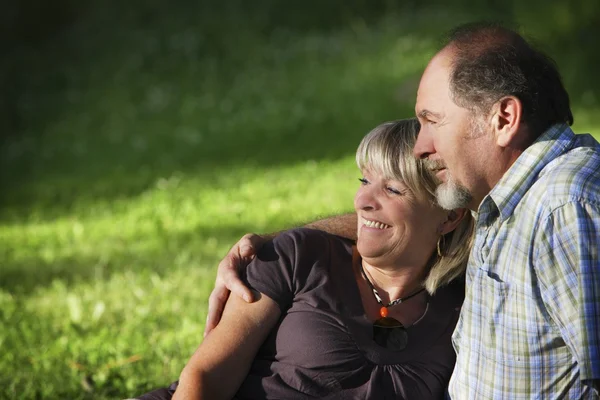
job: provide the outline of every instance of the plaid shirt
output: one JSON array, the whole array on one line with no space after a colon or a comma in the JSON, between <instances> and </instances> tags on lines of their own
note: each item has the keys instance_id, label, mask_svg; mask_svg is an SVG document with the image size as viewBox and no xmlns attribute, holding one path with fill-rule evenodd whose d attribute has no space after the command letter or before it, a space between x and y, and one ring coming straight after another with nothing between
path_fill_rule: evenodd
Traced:
<instances>
[{"instance_id":1,"label":"plaid shirt","mask_svg":"<svg viewBox=\"0 0 600 400\"><path fill-rule=\"evenodd\" d=\"M600 377L600 144L589 135L575 135L567 125L556 125L547 131L521 155L482 203L477 214L476 238L467 269L466 296L453 340L458 357L449 388L452 399L599 399L598 395L589 385Z\"/></svg>"}]
</instances>

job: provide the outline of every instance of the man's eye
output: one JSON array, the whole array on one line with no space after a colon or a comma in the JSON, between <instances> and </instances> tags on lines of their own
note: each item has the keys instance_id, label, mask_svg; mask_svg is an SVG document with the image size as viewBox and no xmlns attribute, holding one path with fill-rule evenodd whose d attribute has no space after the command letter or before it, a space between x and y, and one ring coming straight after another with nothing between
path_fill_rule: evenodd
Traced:
<instances>
[{"instance_id":1,"label":"man's eye","mask_svg":"<svg viewBox=\"0 0 600 400\"><path fill-rule=\"evenodd\" d=\"M363 177L364 178L358 178L358 180L362 183L360 184L365 185L369 183L367 179Z\"/></svg>"}]
</instances>

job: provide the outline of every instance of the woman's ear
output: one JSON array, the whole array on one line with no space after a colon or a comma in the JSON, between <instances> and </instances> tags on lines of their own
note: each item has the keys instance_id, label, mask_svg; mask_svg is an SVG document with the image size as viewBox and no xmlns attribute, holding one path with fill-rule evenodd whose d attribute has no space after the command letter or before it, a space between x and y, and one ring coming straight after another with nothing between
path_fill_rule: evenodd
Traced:
<instances>
[{"instance_id":1,"label":"woman's ear","mask_svg":"<svg viewBox=\"0 0 600 400\"><path fill-rule=\"evenodd\" d=\"M444 235L452 231L459 225L463 218L468 214L465 213L471 212L465 208L460 208L462 209L457 209L447 212L447 217L445 221L440 225L439 230L440 235Z\"/></svg>"}]
</instances>

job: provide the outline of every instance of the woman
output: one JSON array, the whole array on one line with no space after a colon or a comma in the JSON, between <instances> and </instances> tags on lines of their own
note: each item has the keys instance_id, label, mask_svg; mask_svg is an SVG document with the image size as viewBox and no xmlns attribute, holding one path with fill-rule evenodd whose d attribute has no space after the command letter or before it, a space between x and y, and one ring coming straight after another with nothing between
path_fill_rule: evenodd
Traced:
<instances>
[{"instance_id":1,"label":"woman","mask_svg":"<svg viewBox=\"0 0 600 400\"><path fill-rule=\"evenodd\" d=\"M455 362L451 338L463 297L463 285L459 278L464 271L472 234L472 217L466 210L444 211L434 203L435 179L411 153L418 130L418 121L411 119L382 124L369 133L361 142L356 155L357 164L363 175L354 203L358 218L358 239L356 243L316 230L298 229L279 234L273 241L263 247L246 271L246 280L259 299L251 305L233 295L229 299L219 325L207 336L182 372L173 399L236 399L371 398L442 399ZM164 390L164 398L156 391L141 399L169 398L171 391Z\"/></svg>"}]
</instances>

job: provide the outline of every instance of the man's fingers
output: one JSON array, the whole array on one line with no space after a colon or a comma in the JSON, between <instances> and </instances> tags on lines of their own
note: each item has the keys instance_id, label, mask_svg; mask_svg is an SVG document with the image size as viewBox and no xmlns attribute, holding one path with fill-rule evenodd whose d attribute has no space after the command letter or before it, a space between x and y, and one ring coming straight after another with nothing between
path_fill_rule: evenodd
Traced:
<instances>
[{"instance_id":1,"label":"man's fingers","mask_svg":"<svg viewBox=\"0 0 600 400\"><path fill-rule=\"evenodd\" d=\"M254 257L257 250L263 245L265 240L260 235L250 234L245 234L230 250L227 255L219 264L217 272L217 277L214 288L209 298L208 311L205 330L205 337L216 327L220 320L228 298L231 292L249 302L255 301L252 291L246 287L240 278L240 270L243 270Z\"/></svg>"},{"instance_id":2,"label":"man's fingers","mask_svg":"<svg viewBox=\"0 0 600 400\"><path fill-rule=\"evenodd\" d=\"M254 234L245 234L240 240L238 244L239 252L239 256L246 258L250 261L256 253L257 249L261 247L264 241L264 240L261 236Z\"/></svg>"},{"instance_id":3,"label":"man's fingers","mask_svg":"<svg viewBox=\"0 0 600 400\"><path fill-rule=\"evenodd\" d=\"M247 302L253 302L253 296L251 290L246 287L239 277L240 272L237 268L225 270L222 277L222 281L227 289L236 295L242 298ZM242 260L240 260L241 265L245 267L248 264ZM234 264L238 266L238 263Z\"/></svg>"},{"instance_id":4,"label":"man's fingers","mask_svg":"<svg viewBox=\"0 0 600 400\"><path fill-rule=\"evenodd\" d=\"M208 302L208 313L205 327L204 336L208 335L218 324L222 315L225 305L229 296L229 292L224 285L220 285L222 286L217 285L210 295Z\"/></svg>"},{"instance_id":5,"label":"man's fingers","mask_svg":"<svg viewBox=\"0 0 600 400\"><path fill-rule=\"evenodd\" d=\"M250 303L254 301L254 297L251 290L246 287L242 281L238 279L239 280L233 281L230 284L229 289L233 294L243 298L246 302Z\"/></svg>"},{"instance_id":6,"label":"man's fingers","mask_svg":"<svg viewBox=\"0 0 600 400\"><path fill-rule=\"evenodd\" d=\"M247 244L240 246L239 255L244 259L246 259L251 260L255 254L256 253L254 249L251 245Z\"/></svg>"}]
</instances>

